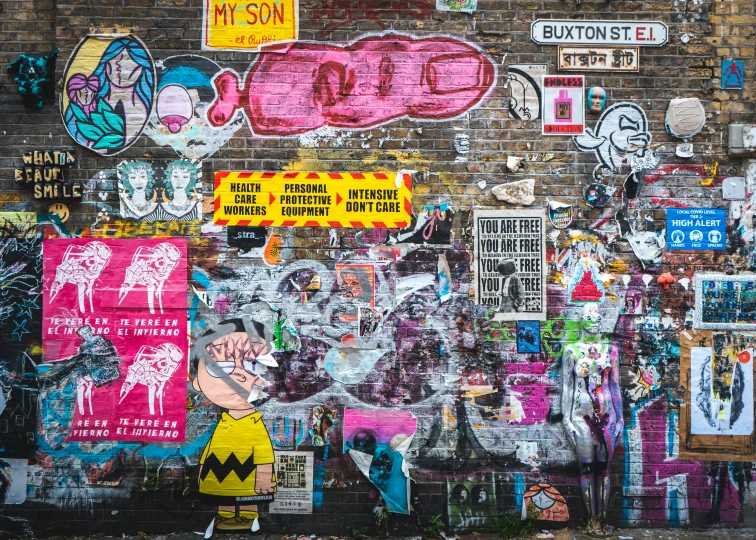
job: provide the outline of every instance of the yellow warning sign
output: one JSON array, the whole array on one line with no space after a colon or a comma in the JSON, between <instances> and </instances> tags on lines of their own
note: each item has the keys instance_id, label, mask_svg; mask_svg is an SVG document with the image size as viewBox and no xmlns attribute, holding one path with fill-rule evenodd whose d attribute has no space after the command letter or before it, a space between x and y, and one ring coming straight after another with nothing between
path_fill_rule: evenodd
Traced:
<instances>
[{"instance_id":1,"label":"yellow warning sign","mask_svg":"<svg viewBox=\"0 0 756 540\"><path fill-rule=\"evenodd\" d=\"M403 174L397 188L396 175L384 173L264 172L216 172L214 190L214 222L218 225L240 226L339 227L384 228L404 228L411 222L411 175Z\"/></svg>"}]
</instances>

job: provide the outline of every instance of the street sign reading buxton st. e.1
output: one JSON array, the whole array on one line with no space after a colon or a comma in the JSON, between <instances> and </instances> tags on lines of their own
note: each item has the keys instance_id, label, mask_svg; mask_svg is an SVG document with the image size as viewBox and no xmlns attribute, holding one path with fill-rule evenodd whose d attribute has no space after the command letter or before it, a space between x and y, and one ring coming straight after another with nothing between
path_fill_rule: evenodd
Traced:
<instances>
[{"instance_id":1,"label":"street sign reading buxton st. e.1","mask_svg":"<svg viewBox=\"0 0 756 540\"><path fill-rule=\"evenodd\" d=\"M668 37L668 28L664 23L653 21L640 21L560 20L545 19L534 21L531 25L531 39L536 43L542 45L563 45L567 44L604 45L620 46L627 45L651 47L660 47L667 43Z\"/></svg>"}]
</instances>

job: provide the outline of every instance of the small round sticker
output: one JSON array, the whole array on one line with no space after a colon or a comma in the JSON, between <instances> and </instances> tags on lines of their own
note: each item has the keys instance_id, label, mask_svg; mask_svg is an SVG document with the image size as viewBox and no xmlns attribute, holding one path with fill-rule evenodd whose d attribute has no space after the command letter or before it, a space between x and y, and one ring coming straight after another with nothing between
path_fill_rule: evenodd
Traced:
<instances>
[{"instance_id":1,"label":"small round sticker","mask_svg":"<svg viewBox=\"0 0 756 540\"><path fill-rule=\"evenodd\" d=\"M739 354L738 355L738 359L741 363L746 364L750 362L751 358L751 354L746 350L747 351L743 351Z\"/></svg>"},{"instance_id":2,"label":"small round sticker","mask_svg":"<svg viewBox=\"0 0 756 540\"><path fill-rule=\"evenodd\" d=\"M56 203L49 206L48 213L57 215L60 219L62 223L66 222L70 215L69 207L63 203Z\"/></svg>"}]
</instances>

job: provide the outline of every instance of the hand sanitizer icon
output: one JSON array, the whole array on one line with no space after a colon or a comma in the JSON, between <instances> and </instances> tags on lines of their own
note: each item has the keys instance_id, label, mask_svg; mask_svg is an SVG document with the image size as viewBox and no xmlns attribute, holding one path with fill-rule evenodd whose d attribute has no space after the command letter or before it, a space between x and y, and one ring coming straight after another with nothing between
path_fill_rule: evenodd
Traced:
<instances>
[{"instance_id":1,"label":"hand sanitizer icon","mask_svg":"<svg viewBox=\"0 0 756 540\"><path fill-rule=\"evenodd\" d=\"M568 90L562 88L559 92L559 97L554 102L554 116L555 122L572 122L572 104L573 100L569 97Z\"/></svg>"}]
</instances>

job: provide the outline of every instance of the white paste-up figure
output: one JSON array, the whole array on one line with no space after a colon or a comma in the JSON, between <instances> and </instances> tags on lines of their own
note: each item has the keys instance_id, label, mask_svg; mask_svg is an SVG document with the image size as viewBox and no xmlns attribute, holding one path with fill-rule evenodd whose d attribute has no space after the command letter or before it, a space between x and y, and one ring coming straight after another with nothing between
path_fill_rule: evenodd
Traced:
<instances>
[{"instance_id":1,"label":"white paste-up figure","mask_svg":"<svg viewBox=\"0 0 756 540\"><path fill-rule=\"evenodd\" d=\"M64 254L63 260L56 270L55 279L51 287L50 303L52 302L63 287L68 283L76 285L78 290L78 300L80 312L86 312L84 298L88 298L90 311L94 312L92 300L94 284L110 261L112 254L111 248L99 241L92 241L82 245L72 245L68 247Z\"/></svg>"},{"instance_id":2,"label":"white paste-up figure","mask_svg":"<svg viewBox=\"0 0 756 540\"><path fill-rule=\"evenodd\" d=\"M85 415L84 404L85 398L87 402L89 410L89 415L93 415L92 400L91 402L92 394L92 390L94 386L94 381L89 375L77 379L77 399L78 411L80 415Z\"/></svg>"},{"instance_id":3,"label":"white paste-up figure","mask_svg":"<svg viewBox=\"0 0 756 540\"><path fill-rule=\"evenodd\" d=\"M138 383L148 387L148 394L150 414L155 415L154 401L157 396L160 407L160 414L163 415L163 395L165 385L178 368L184 355L179 347L171 343L164 343L156 347L144 345L139 350L132 365L128 368L127 375L120 391L120 403Z\"/></svg>"},{"instance_id":4,"label":"white paste-up figure","mask_svg":"<svg viewBox=\"0 0 756 540\"><path fill-rule=\"evenodd\" d=\"M181 257L180 251L171 243L165 242L152 247L141 247L137 249L126 272L125 278L119 293L119 305L130 291L137 285L142 285L146 287L148 304L151 314L155 314L154 305L154 298L157 297L161 313L163 313L162 298L163 287L171 272L177 268Z\"/></svg>"}]
</instances>

